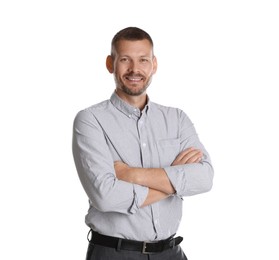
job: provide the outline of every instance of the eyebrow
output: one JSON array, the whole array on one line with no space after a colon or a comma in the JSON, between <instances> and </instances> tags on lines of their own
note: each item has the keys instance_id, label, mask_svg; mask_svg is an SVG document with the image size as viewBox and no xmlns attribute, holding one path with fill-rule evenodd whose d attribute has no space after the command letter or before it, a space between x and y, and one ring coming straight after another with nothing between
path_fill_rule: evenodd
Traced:
<instances>
[{"instance_id":1,"label":"eyebrow","mask_svg":"<svg viewBox=\"0 0 279 260\"><path fill-rule=\"evenodd\" d=\"M152 60L153 56L150 57L149 55L148 55L141 55L136 58L151 58ZM129 55L124 54L122 55L117 55L120 57L127 57L131 58L131 56Z\"/></svg>"}]
</instances>

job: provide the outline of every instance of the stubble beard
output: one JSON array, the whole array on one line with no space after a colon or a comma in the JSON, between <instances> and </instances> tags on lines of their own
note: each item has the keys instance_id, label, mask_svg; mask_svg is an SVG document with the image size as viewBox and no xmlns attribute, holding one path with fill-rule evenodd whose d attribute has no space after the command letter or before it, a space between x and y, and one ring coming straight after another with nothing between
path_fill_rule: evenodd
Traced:
<instances>
[{"instance_id":1,"label":"stubble beard","mask_svg":"<svg viewBox=\"0 0 279 260\"><path fill-rule=\"evenodd\" d=\"M135 83L135 88L130 88L125 85L122 80L117 78L117 75L115 75L115 81L117 88L121 89L125 94L132 96L139 96L145 92L151 83L152 81L152 77L149 78L145 85L143 85L139 90L136 86L136 84Z\"/></svg>"}]
</instances>

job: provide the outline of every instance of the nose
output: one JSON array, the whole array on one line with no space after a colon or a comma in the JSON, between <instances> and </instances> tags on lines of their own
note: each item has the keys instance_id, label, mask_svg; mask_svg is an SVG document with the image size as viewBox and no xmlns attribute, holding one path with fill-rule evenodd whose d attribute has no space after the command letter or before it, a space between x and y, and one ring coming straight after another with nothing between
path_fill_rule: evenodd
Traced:
<instances>
[{"instance_id":1,"label":"nose","mask_svg":"<svg viewBox=\"0 0 279 260\"><path fill-rule=\"evenodd\" d=\"M138 72L139 68L138 70L138 63L136 61L132 61L131 60L130 65L128 69L129 72L134 72L134 73Z\"/></svg>"}]
</instances>

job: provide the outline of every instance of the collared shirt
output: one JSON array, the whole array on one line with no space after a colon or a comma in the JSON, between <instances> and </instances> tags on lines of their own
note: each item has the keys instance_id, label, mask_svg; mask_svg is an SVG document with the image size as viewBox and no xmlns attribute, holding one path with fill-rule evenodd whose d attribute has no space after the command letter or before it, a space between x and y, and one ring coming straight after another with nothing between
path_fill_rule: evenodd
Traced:
<instances>
[{"instance_id":1,"label":"collared shirt","mask_svg":"<svg viewBox=\"0 0 279 260\"><path fill-rule=\"evenodd\" d=\"M180 109L163 106L149 101L142 111L124 102L114 92L110 99L90 107L79 112L74 120L73 137L73 155L80 180L88 196L90 205L85 221L88 226L99 233L106 235L142 241L151 241L165 239L176 233L180 223L182 214L182 197L202 193L210 190L212 186L213 171L208 153L200 141L192 123L186 114ZM114 161L122 161L131 167L154 168L163 168L176 191L176 194L146 207L140 207L146 199L148 192L148 188L143 186L122 181L117 179L114 168ZM170 166L179 153L190 147L194 147L203 150L202 162L175 166Z\"/></svg>"}]
</instances>

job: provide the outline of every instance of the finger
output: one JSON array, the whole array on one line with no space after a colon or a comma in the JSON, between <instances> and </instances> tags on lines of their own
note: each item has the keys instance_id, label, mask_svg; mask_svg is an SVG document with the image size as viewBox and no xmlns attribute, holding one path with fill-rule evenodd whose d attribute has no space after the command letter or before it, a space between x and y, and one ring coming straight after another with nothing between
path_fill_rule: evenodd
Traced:
<instances>
[{"instance_id":1,"label":"finger","mask_svg":"<svg viewBox=\"0 0 279 260\"><path fill-rule=\"evenodd\" d=\"M202 151L193 147L190 147L180 153L173 162L172 165L180 165L188 163L196 163L200 161L203 155Z\"/></svg>"},{"instance_id":2,"label":"finger","mask_svg":"<svg viewBox=\"0 0 279 260\"><path fill-rule=\"evenodd\" d=\"M194 149L196 150L192 150L184 155L180 160L180 163L184 164L189 163L193 163L198 161L202 156L202 152L200 150Z\"/></svg>"},{"instance_id":3,"label":"finger","mask_svg":"<svg viewBox=\"0 0 279 260\"><path fill-rule=\"evenodd\" d=\"M186 155L195 149L196 148L191 147L189 148L188 148L180 153L176 158L175 161L180 161L186 156L188 156Z\"/></svg>"},{"instance_id":4,"label":"finger","mask_svg":"<svg viewBox=\"0 0 279 260\"><path fill-rule=\"evenodd\" d=\"M188 163L196 163L200 162L203 155L202 152L198 151L200 152L195 153L197 154L192 154L192 156L185 162Z\"/></svg>"}]
</instances>

